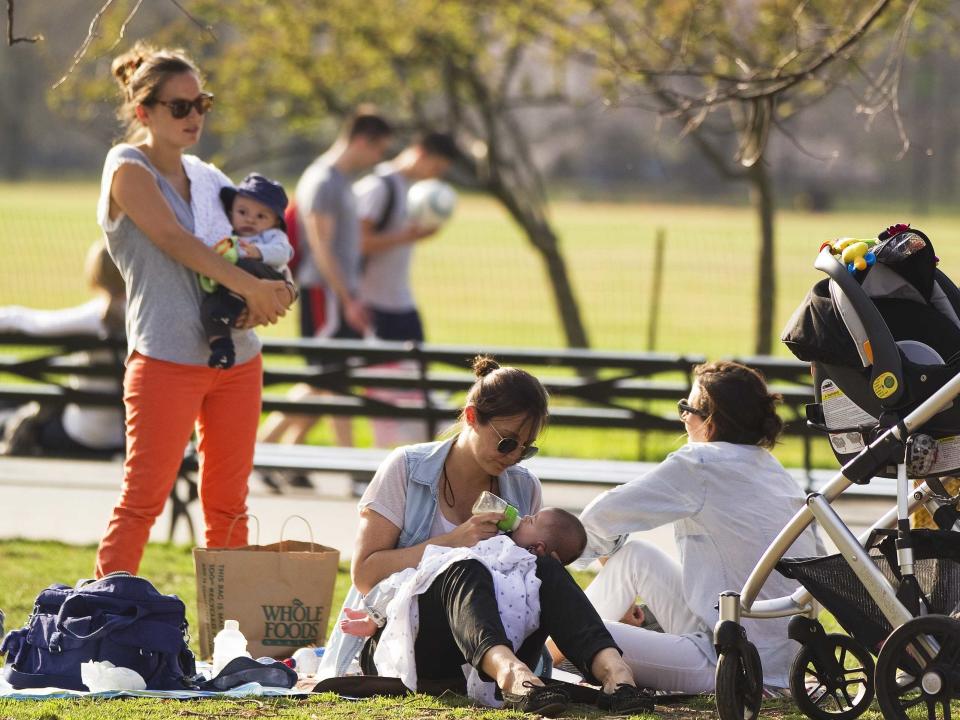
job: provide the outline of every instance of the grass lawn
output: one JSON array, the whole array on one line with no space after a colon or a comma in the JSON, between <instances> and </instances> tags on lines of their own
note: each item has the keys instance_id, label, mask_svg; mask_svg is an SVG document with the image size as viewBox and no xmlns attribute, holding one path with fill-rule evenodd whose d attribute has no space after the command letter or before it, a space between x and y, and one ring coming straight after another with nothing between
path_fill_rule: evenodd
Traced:
<instances>
[{"instance_id":1,"label":"grass lawn","mask_svg":"<svg viewBox=\"0 0 960 720\"><path fill-rule=\"evenodd\" d=\"M652 257L656 234L662 231L667 238L655 350L719 357L746 356L752 353L756 254L756 221L750 208L688 205L579 203L557 202L551 212L561 238L568 269L593 347L614 350L640 351L650 349L647 339L651 321ZM500 206L483 197L463 196L453 220L439 236L417 246L414 264L414 285L431 342L469 345L478 349L500 346L549 347L564 344L541 261ZM0 265L0 303L55 308L83 302L88 296L79 271L86 247L101 234L95 223L97 183L0 183L0 241L6 261ZM894 220L913 220L933 237L945 268L960 266L960 245L947 241L960 233L960 218L946 214L912 219L903 208L891 207L876 210L813 215L786 210L777 215L777 257L776 330L782 327L819 275L811 266L821 240L842 235L872 235ZM547 455L657 460L678 446L678 437L653 433L640 437L634 432L552 428L542 443ZM791 439L778 448L777 455L788 466L802 464L800 443ZM264 336L293 337L296 333L295 312L278 324L263 330ZM826 441L816 442L814 465L836 467ZM329 424L320 424L309 439L313 444L333 443ZM369 422L355 420L358 444L370 443ZM787 355L780 345L774 352Z\"/></svg>"},{"instance_id":2,"label":"grass lawn","mask_svg":"<svg viewBox=\"0 0 960 720\"><path fill-rule=\"evenodd\" d=\"M551 207L552 219L560 235L567 266L593 347L613 350L646 351L651 312L653 249L658 231L666 237L661 305L654 350L702 354L712 357L749 355L752 351L757 233L755 216L750 208L694 205L574 203L558 202ZM551 347L564 344L540 258L501 207L485 197L463 196L453 220L439 235L417 246L414 263L414 288L431 342L491 346ZM0 183L0 240L6 260L0 268L0 305L14 303L54 309L86 299L80 268L85 248L101 234L94 221L98 183L29 183ZM818 214L783 211L777 214L777 296L763 300L775 303L777 332L820 275L812 266L821 241L840 236L872 236L894 221L912 221L931 235L947 274L960 266L960 245L951 241L960 233L960 217L953 215L910 216L905 207L885 206L875 210ZM264 335L291 336L297 331L292 317L264 331Z\"/></svg>"},{"instance_id":3,"label":"grass lawn","mask_svg":"<svg viewBox=\"0 0 960 720\"><path fill-rule=\"evenodd\" d=\"M487 718L501 720L522 715L504 711L483 710L468 705L462 698L446 697L440 700L420 695L408 700L378 699L360 702L341 701L330 695L321 695L305 700L199 700L190 702L146 699L133 699L109 702L82 700L18 701L0 700L0 720L67 720L125 720L129 718L155 718L170 720L197 717L232 718L289 718L297 720L316 720L320 718L369 719L398 718L450 720L462 718ZM96 547L65 545L60 542L0 541L0 607L6 611L8 629L19 627L26 621L37 593L52 582L72 584L80 578L88 577L93 566ZM145 556L140 572L162 592L176 594L185 602L189 625L196 630L196 594L191 548L183 546L151 544ZM675 705L658 705L657 714L670 718L715 718L712 697L705 697ZM800 720L804 717L790 700L765 701L763 716L785 720ZM333 607L338 609L349 586L349 574L345 565L338 574ZM563 717L603 718L602 714L582 706L577 706ZM867 720L878 720L881 716L875 705L863 717ZM585 587L591 577L590 573L575 573L578 582ZM823 619L829 630L833 622L826 614ZM191 648L198 650L195 632Z\"/></svg>"}]
</instances>

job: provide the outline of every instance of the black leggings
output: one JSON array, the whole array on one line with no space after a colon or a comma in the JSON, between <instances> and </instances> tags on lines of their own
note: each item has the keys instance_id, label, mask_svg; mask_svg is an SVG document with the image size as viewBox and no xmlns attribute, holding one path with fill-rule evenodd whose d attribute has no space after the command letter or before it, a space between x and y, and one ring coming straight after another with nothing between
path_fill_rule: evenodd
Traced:
<instances>
[{"instance_id":1,"label":"black leggings","mask_svg":"<svg viewBox=\"0 0 960 720\"><path fill-rule=\"evenodd\" d=\"M512 647L501 622L491 574L480 561L464 560L453 564L436 578L428 590L418 598L420 625L415 644L415 659L418 678L439 681L464 681L460 666L466 662L479 670L483 655L496 645ZM539 660L546 638L551 637L565 657L573 662L587 680L597 682L590 670L594 656L601 650L611 648L619 650L590 601L559 561L551 557L540 557L536 563L536 575L541 581L540 597L541 607L539 628L525 640L515 654L530 668L534 668ZM365 659L371 658L377 640L373 639L364 650ZM364 662L369 671L373 663ZM481 678L488 679L481 671Z\"/></svg>"}]
</instances>

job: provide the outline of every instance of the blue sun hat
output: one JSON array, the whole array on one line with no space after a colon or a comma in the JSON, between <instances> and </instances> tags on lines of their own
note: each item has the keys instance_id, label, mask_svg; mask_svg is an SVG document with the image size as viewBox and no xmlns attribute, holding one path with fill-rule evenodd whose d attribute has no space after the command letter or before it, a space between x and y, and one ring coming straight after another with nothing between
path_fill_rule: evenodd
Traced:
<instances>
[{"instance_id":1,"label":"blue sun hat","mask_svg":"<svg viewBox=\"0 0 960 720\"><path fill-rule=\"evenodd\" d=\"M263 204L270 208L278 216L278 227L286 232L284 215L288 202L288 198L281 184L257 173L250 173L236 188L225 187L220 190L220 198L228 215L229 215L236 195L240 195L250 198Z\"/></svg>"}]
</instances>

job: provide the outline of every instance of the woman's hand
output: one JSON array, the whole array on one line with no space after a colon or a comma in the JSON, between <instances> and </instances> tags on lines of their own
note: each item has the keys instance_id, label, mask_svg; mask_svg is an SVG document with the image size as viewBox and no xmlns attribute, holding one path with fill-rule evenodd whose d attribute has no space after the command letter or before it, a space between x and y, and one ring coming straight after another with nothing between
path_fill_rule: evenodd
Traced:
<instances>
[{"instance_id":1,"label":"woman's hand","mask_svg":"<svg viewBox=\"0 0 960 720\"><path fill-rule=\"evenodd\" d=\"M281 280L272 280L258 279L250 276L253 282L249 289L241 293L246 303L247 308L238 319L236 327L247 329L260 325L273 324L280 318L284 316L288 308L294 302L296 295L289 284Z\"/></svg>"},{"instance_id":2,"label":"woman's hand","mask_svg":"<svg viewBox=\"0 0 960 720\"><path fill-rule=\"evenodd\" d=\"M451 547L470 547L483 540L491 538L498 533L497 522L503 518L503 513L489 512L475 515L444 536L444 545Z\"/></svg>"},{"instance_id":3,"label":"woman's hand","mask_svg":"<svg viewBox=\"0 0 960 720\"><path fill-rule=\"evenodd\" d=\"M637 627L643 627L645 619L645 615L641 606L635 603L626 611L626 612L619 622Z\"/></svg>"}]
</instances>

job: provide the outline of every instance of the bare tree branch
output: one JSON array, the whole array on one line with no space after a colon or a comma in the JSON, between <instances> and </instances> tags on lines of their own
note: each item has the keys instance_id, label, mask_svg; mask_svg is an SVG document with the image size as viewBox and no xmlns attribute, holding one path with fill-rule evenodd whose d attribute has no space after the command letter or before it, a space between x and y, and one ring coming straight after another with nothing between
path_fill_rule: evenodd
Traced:
<instances>
[{"instance_id":1,"label":"bare tree branch","mask_svg":"<svg viewBox=\"0 0 960 720\"><path fill-rule=\"evenodd\" d=\"M170 0L170 2L176 6L183 14L203 31L209 35L213 40L217 40L216 36L211 25L202 23L186 9L183 6L178 0Z\"/></svg>"},{"instance_id":2,"label":"bare tree branch","mask_svg":"<svg viewBox=\"0 0 960 720\"><path fill-rule=\"evenodd\" d=\"M797 138L795 134L786 127L784 123L774 117L773 123L779 131L791 144L797 151L806 156L817 161L827 163L835 162L840 154L836 150L828 156L816 154L812 152Z\"/></svg>"},{"instance_id":3,"label":"bare tree branch","mask_svg":"<svg viewBox=\"0 0 960 720\"><path fill-rule=\"evenodd\" d=\"M104 4L97 12L89 25L87 35L79 48L76 52L70 66L66 72L52 87L53 90L60 86L73 72L79 64L96 37L99 37L98 32L99 25L104 15L115 0L107 0Z\"/></svg>"},{"instance_id":4,"label":"bare tree branch","mask_svg":"<svg viewBox=\"0 0 960 720\"><path fill-rule=\"evenodd\" d=\"M113 4L115 0L106 0L91 21L86 37L77 51L70 66L61 78L54 83L51 89L56 89L65 82L75 70L83 59L92 43L99 37L99 27L103 17ZM135 4L122 23L116 40L106 52L109 52L116 48L123 39L128 26L143 4L143 0L136 0ZM216 38L211 26L203 24L181 5L178 0L170 0L183 14L215 40ZM8 14L12 6L13 0L8 0Z\"/></svg>"},{"instance_id":5,"label":"bare tree branch","mask_svg":"<svg viewBox=\"0 0 960 720\"><path fill-rule=\"evenodd\" d=\"M20 42L34 43L44 40L43 35L38 34L31 37L21 36L15 36L13 30L14 24L15 4L15 0L7 0L7 39L8 47Z\"/></svg>"},{"instance_id":6,"label":"bare tree branch","mask_svg":"<svg viewBox=\"0 0 960 720\"><path fill-rule=\"evenodd\" d=\"M893 0L878 0L841 41L797 71L784 74L779 66L771 73L754 72L740 76L719 73L689 65L677 68L659 68L648 66L640 59L644 57L607 4L604 0L598 0L594 6L618 36L633 59L632 63L622 66L628 72L649 77L693 77L727 84L725 90L719 92L712 98L690 96L683 99L699 104L718 105L734 100L749 100L775 96L812 77L839 58L846 57L850 49L854 47L889 6ZM674 91L664 88L667 92L674 93ZM678 92L677 98L684 98Z\"/></svg>"},{"instance_id":7,"label":"bare tree branch","mask_svg":"<svg viewBox=\"0 0 960 720\"><path fill-rule=\"evenodd\" d=\"M115 42L110 47L107 52L109 52L115 49L123 39L127 26L139 9L143 1L144 0L137 0L135 5L122 24L120 29L118 32L118 36Z\"/></svg>"}]
</instances>

